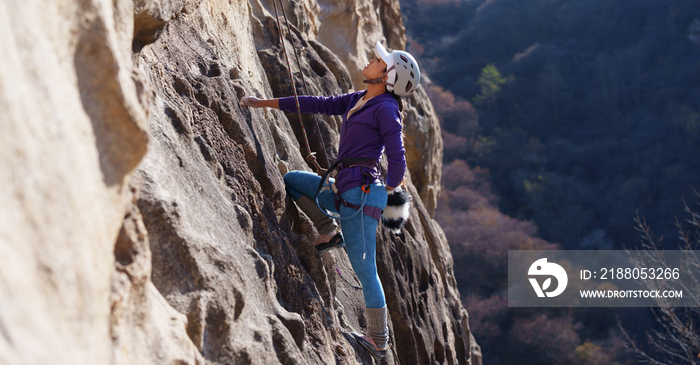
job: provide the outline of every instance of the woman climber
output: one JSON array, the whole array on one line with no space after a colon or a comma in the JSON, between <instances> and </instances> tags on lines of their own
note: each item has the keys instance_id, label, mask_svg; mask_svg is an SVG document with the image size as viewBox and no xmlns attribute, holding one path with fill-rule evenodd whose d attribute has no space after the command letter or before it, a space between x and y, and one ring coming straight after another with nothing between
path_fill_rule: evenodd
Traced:
<instances>
[{"instance_id":1,"label":"woman climber","mask_svg":"<svg viewBox=\"0 0 700 365\"><path fill-rule=\"evenodd\" d=\"M403 102L400 97L410 95L418 86L421 77L417 63L409 53L395 50L390 53L377 41L375 48L376 57L362 71L367 90L330 97L298 96L298 102L302 112L342 116L338 157L339 161L330 170L335 173L335 179L330 179L332 190L319 190L324 181L319 175L305 171L292 171L283 176L287 189L299 208L311 219L319 234L314 244L321 255L333 249L345 247L351 264L362 285L367 315L367 335L352 333L356 340L379 361L385 356L389 341L386 300L377 272L376 259L376 231L380 216L385 226L396 232L407 217L408 196L402 187L406 165L402 134L401 113L403 109ZM295 97L262 100L252 97L243 97L240 105L254 107L271 107L290 112L296 110ZM380 156L385 150L389 162L385 187L378 169ZM337 226L325 211L339 215L342 231L337 233ZM387 208L383 216L381 211Z\"/></svg>"}]
</instances>

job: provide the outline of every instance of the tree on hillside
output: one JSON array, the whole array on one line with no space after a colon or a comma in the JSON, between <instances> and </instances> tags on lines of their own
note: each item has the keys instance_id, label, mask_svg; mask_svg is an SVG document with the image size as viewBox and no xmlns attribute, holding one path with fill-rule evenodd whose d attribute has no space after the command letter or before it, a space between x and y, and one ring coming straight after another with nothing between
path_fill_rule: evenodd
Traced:
<instances>
[{"instance_id":1,"label":"tree on hillside","mask_svg":"<svg viewBox=\"0 0 700 365\"><path fill-rule=\"evenodd\" d=\"M473 102L479 106L484 106L489 107L492 111L496 111L496 95L500 89L500 85L506 83L507 79L503 78L501 74L493 62L483 68L478 79L478 83L481 89L481 93L474 97Z\"/></svg>"}]
</instances>

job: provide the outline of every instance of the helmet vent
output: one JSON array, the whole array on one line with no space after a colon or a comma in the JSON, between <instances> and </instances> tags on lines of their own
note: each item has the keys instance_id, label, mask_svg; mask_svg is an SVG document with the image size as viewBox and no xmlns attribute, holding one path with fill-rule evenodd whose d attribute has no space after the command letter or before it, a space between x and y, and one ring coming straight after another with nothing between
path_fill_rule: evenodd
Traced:
<instances>
[{"instance_id":1,"label":"helmet vent","mask_svg":"<svg viewBox=\"0 0 700 365\"><path fill-rule=\"evenodd\" d=\"M413 72L411 70L410 74L411 78L415 78L415 76Z\"/></svg>"},{"instance_id":2,"label":"helmet vent","mask_svg":"<svg viewBox=\"0 0 700 365\"><path fill-rule=\"evenodd\" d=\"M409 92L412 88L413 84L412 86L412 82L409 81L406 86L405 91L405 92Z\"/></svg>"},{"instance_id":3,"label":"helmet vent","mask_svg":"<svg viewBox=\"0 0 700 365\"><path fill-rule=\"evenodd\" d=\"M401 54L399 55L400 57L403 61L408 63L408 60L406 56Z\"/></svg>"}]
</instances>

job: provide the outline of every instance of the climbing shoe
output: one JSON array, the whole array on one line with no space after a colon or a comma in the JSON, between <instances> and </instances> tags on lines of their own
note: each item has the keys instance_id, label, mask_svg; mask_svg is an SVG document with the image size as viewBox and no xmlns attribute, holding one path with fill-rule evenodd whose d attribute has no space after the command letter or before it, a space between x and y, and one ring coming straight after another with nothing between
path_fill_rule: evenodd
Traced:
<instances>
[{"instance_id":1,"label":"climbing shoe","mask_svg":"<svg viewBox=\"0 0 700 365\"><path fill-rule=\"evenodd\" d=\"M373 358L379 363L386 355L388 348L381 350L376 348L374 344L367 336L354 332L352 334L358 344L359 344L368 351Z\"/></svg>"},{"instance_id":2,"label":"climbing shoe","mask_svg":"<svg viewBox=\"0 0 700 365\"><path fill-rule=\"evenodd\" d=\"M319 244L315 246L320 255L324 254L331 250L345 247L344 239L341 232L339 232L328 241L329 242Z\"/></svg>"}]
</instances>

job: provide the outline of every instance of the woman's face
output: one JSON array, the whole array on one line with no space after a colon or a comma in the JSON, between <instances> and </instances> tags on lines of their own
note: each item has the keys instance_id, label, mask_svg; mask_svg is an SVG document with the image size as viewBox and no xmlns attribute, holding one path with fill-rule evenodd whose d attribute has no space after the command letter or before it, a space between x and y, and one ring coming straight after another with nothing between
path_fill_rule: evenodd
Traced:
<instances>
[{"instance_id":1,"label":"woman's face","mask_svg":"<svg viewBox=\"0 0 700 365\"><path fill-rule=\"evenodd\" d=\"M366 67L362 70L362 74L368 79L374 79L382 77L387 68L386 63L382 60L378 58L373 58Z\"/></svg>"}]
</instances>

